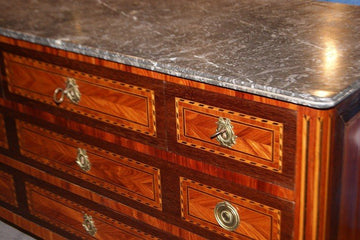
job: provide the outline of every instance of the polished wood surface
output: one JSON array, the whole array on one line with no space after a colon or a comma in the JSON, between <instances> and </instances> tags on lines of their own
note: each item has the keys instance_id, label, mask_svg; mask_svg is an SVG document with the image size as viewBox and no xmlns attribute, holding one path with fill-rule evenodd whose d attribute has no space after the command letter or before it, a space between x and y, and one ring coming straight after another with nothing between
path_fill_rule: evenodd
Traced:
<instances>
[{"instance_id":1,"label":"polished wood surface","mask_svg":"<svg viewBox=\"0 0 360 240\"><path fill-rule=\"evenodd\" d=\"M342 192L340 200L341 202L339 213L339 230L338 235L339 239L357 239L360 235L360 164L360 143L359 145L360 137L360 114L358 114L350 120L347 125L345 131L345 136L344 163L342 171Z\"/></svg>"},{"instance_id":2,"label":"polished wood surface","mask_svg":"<svg viewBox=\"0 0 360 240\"><path fill-rule=\"evenodd\" d=\"M19 121L18 120L17 125L20 150L23 155L33 159L64 172L75 176L92 183L150 206L161 209L161 193L160 170L150 166L103 150L46 130L42 128ZM91 169L87 171L82 170L76 163L77 152L77 148L86 149L89 160L91 164Z\"/></svg>"},{"instance_id":3,"label":"polished wood surface","mask_svg":"<svg viewBox=\"0 0 360 240\"><path fill-rule=\"evenodd\" d=\"M198 224L213 231L221 233L222 235L237 239L238 238L261 239L280 239L281 211L272 207L267 206L248 199L242 196L237 196L218 189L213 188L204 184L195 182L185 178L180 178L181 192L182 216L185 220L194 224ZM217 222L214 215L214 210L216 203L227 201L236 208L240 218L240 225L233 231L229 231L222 228Z\"/></svg>"},{"instance_id":4,"label":"polished wood surface","mask_svg":"<svg viewBox=\"0 0 360 240\"><path fill-rule=\"evenodd\" d=\"M177 142L220 155L256 166L278 172L282 172L283 125L280 123L261 118L211 106L184 99L176 98L175 102L176 106L177 126ZM218 117L226 118L230 120L233 127L234 134L236 137L236 143L230 148L221 146L215 138L209 138L216 132Z\"/></svg>"},{"instance_id":5,"label":"polished wood surface","mask_svg":"<svg viewBox=\"0 0 360 240\"><path fill-rule=\"evenodd\" d=\"M54 186L54 194L69 192L88 200L98 202L101 210L118 220L124 215L129 218L124 221L137 228L150 230L144 225L153 223L154 229L149 232L163 239L171 239L175 236L184 239L212 239L231 238L231 234L213 230L205 218L211 219L211 210L197 211L198 206L210 209L203 196L210 193L212 199L222 198L227 199L239 196L280 211L280 222L276 237L283 239L356 239L360 226L358 183L357 144L353 139L358 127L356 116L359 111L360 93L355 93L333 109L319 110L215 86L78 54L0 36L1 60L4 91L4 98L0 98L0 111L4 117L7 137L10 150L0 149L1 153L11 157L12 161L0 161L3 165L2 170L14 174L17 183L15 191L20 191L29 175L46 183L34 181L36 186ZM20 155L15 118L59 134L68 136L84 144L96 147L148 165L161 171L161 208L156 209L126 196L110 191L83 178L65 172ZM35 75L46 76L41 80L45 85L45 79L60 79L63 84L67 75L76 76L86 84L102 86L112 91L121 83L152 92L146 103L148 111L147 122L153 121L154 131L139 129L144 120L138 118L145 115L144 106L133 119L120 126L110 119L104 121L92 113L84 114L73 107L65 108L67 102L58 106L51 102L52 92L48 94L48 102L44 101L45 97L31 97L28 92L33 85L27 85L23 93L13 93L4 59L5 54L17 56L27 63L21 67L18 60L14 65L13 76L17 82L23 74L34 83ZM243 137L240 150L235 147L230 152L242 151L242 156L253 155L248 163L231 158L236 154L225 153L215 140L202 140L213 133L219 112L221 116L231 118L239 112L239 119L232 119L239 134ZM180 195L189 193L193 215L200 214L202 220L196 219L199 223L181 220L184 204ZM185 191L179 185L180 177L191 179L196 183L204 183L209 187L201 191L195 187ZM272 229L270 235L265 220L260 217L256 225L257 237L267 239L276 231ZM107 99L91 98L101 112ZM131 108L130 98L122 97L125 102L120 102ZM128 112L111 109L105 115ZM92 96L99 96L97 92L89 90ZM274 125L271 131L265 130L270 125ZM208 223L207 229L199 220ZM107 93L100 97L115 96ZM253 160L263 159L261 163ZM124 92L133 92L127 88ZM86 206L93 205L85 201Z\"/></svg>"},{"instance_id":6,"label":"polished wood surface","mask_svg":"<svg viewBox=\"0 0 360 240\"><path fill-rule=\"evenodd\" d=\"M0 106L6 107L3 111L9 112L16 111L15 116L19 113L26 114L21 117L27 121L36 123L37 125L39 121L45 121L63 129L68 129L76 132L72 135L76 137L81 137L80 133L84 134L83 141L86 141L95 137L103 140L94 144L113 152L121 154L126 150L118 146L120 146L135 152L141 152L145 154L168 162L180 166L207 174L218 179L223 179L263 192L291 201L295 200L295 194L293 190L286 187L281 186L243 174L235 172L224 167L226 164L226 160L222 166L213 165L207 162L201 162L189 157L185 157L182 155L160 149L124 138L111 132L107 132L97 128L91 127L86 124L81 123L37 109L31 108L26 105L17 103L0 98Z\"/></svg>"},{"instance_id":7,"label":"polished wood surface","mask_svg":"<svg viewBox=\"0 0 360 240\"><path fill-rule=\"evenodd\" d=\"M0 163L1 163L30 175L36 178L46 182L52 185L73 193L84 198L100 203L111 210L123 215L136 219L136 220L149 223L153 226L163 231L169 232L174 235L182 239L193 240L203 240L207 239L185 229L169 223L165 221L140 211L104 196L98 194L76 184L71 183L60 178L53 176L46 172L21 162L17 161L16 160L0 154Z\"/></svg>"},{"instance_id":8,"label":"polished wood surface","mask_svg":"<svg viewBox=\"0 0 360 240\"><path fill-rule=\"evenodd\" d=\"M80 205L72 202L62 197L31 184L27 183L26 188L28 200L28 203L31 214L74 234L83 239L158 239L154 237L137 230L117 221L110 219L103 215ZM97 230L94 237L87 233L83 226L85 212L92 217Z\"/></svg>"},{"instance_id":9,"label":"polished wood surface","mask_svg":"<svg viewBox=\"0 0 360 240\"><path fill-rule=\"evenodd\" d=\"M155 103L154 95L153 91L136 86L98 77L88 74L79 72L69 69L23 57L11 54L4 53L4 59L9 90L14 93L52 105L93 118L119 126L149 135L156 136ZM76 104L70 102L66 97L63 103L56 104L53 99L55 89L60 88L65 89L66 81L69 77L74 78L81 94L80 102Z\"/></svg>"},{"instance_id":10,"label":"polished wood surface","mask_svg":"<svg viewBox=\"0 0 360 240\"><path fill-rule=\"evenodd\" d=\"M8 148L8 144L6 132L5 124L4 120L3 115L0 115L0 147L7 148Z\"/></svg>"},{"instance_id":11,"label":"polished wood surface","mask_svg":"<svg viewBox=\"0 0 360 240\"><path fill-rule=\"evenodd\" d=\"M14 180L13 176L5 172L0 170L0 200L5 202L14 206L18 206L15 189Z\"/></svg>"},{"instance_id":12,"label":"polished wood surface","mask_svg":"<svg viewBox=\"0 0 360 240\"><path fill-rule=\"evenodd\" d=\"M66 240L68 239L47 229L28 220L20 215L14 213L7 209L0 206L0 219L3 219L27 231L41 238L41 239L54 240Z\"/></svg>"}]
</instances>

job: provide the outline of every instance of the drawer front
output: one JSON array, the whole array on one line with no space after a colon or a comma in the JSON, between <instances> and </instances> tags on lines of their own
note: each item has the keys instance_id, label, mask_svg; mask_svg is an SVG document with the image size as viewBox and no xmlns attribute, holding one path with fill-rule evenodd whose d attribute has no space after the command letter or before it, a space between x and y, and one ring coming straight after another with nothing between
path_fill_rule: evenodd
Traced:
<instances>
[{"instance_id":1,"label":"drawer front","mask_svg":"<svg viewBox=\"0 0 360 240\"><path fill-rule=\"evenodd\" d=\"M241 196L234 195L218 189L184 178L180 178L181 202L181 210L183 219L194 224L198 225L232 239L280 239L281 211L245 198ZM217 204L226 203L231 205L233 209L237 212L239 223L236 229L227 230L220 226L215 216L215 209ZM229 211L220 211L222 207L219 207L218 213L224 216L225 219L230 216L227 215Z\"/></svg>"},{"instance_id":2,"label":"drawer front","mask_svg":"<svg viewBox=\"0 0 360 240\"><path fill-rule=\"evenodd\" d=\"M87 208L39 187L29 183L26 183L26 188L28 205L31 214L54 225L83 239L157 239L157 238L126 225Z\"/></svg>"},{"instance_id":3,"label":"drawer front","mask_svg":"<svg viewBox=\"0 0 360 240\"><path fill-rule=\"evenodd\" d=\"M8 145L6 131L5 124L4 120L3 115L0 114L0 146L4 148L8 148Z\"/></svg>"},{"instance_id":4,"label":"drawer front","mask_svg":"<svg viewBox=\"0 0 360 240\"><path fill-rule=\"evenodd\" d=\"M5 202L14 206L17 206L16 192L15 191L14 180L12 176L12 175L0 170L0 200Z\"/></svg>"},{"instance_id":5,"label":"drawer front","mask_svg":"<svg viewBox=\"0 0 360 240\"><path fill-rule=\"evenodd\" d=\"M154 92L155 91L99 77L65 68L31 59L7 53L4 53L5 66L8 84L10 92L20 95L45 103L58 106L59 107L82 115L148 135L152 136L156 136L155 115L155 101ZM56 104L54 100L54 91L59 88L64 89L70 78L75 80L77 86L80 93L80 99L78 103L72 103L65 95L63 103ZM61 92L59 92L56 98L60 98Z\"/></svg>"},{"instance_id":6,"label":"drawer front","mask_svg":"<svg viewBox=\"0 0 360 240\"><path fill-rule=\"evenodd\" d=\"M282 172L282 155L283 133L283 124L265 119L259 118L241 113L223 109L192 101L180 98L175 98L176 110L177 142L183 144L209 152L213 153L256 166L278 172ZM226 119L230 120L230 127L234 134L231 146L227 146L221 143L215 135L218 129L224 129L218 126L219 122L227 120Z\"/></svg>"},{"instance_id":7,"label":"drawer front","mask_svg":"<svg viewBox=\"0 0 360 240\"><path fill-rule=\"evenodd\" d=\"M80 142L62 135L47 130L21 121L17 121L17 126L19 142L21 154L54 168L72 175L114 192L125 196L142 203L155 208L161 209L161 197L160 170L151 166L139 162ZM82 160L84 164L80 164Z\"/></svg>"}]
</instances>

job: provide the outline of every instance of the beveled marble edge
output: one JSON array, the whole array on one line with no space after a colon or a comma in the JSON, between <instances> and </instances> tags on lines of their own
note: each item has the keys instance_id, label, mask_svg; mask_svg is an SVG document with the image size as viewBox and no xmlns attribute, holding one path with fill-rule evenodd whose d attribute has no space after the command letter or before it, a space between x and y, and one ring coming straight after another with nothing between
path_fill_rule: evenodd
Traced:
<instances>
[{"instance_id":1,"label":"beveled marble edge","mask_svg":"<svg viewBox=\"0 0 360 240\"><path fill-rule=\"evenodd\" d=\"M232 79L225 76L217 76L187 69L177 68L174 66L164 64L160 64L154 61L133 56L125 55L120 53L82 45L66 41L41 37L31 34L15 31L0 27L0 34L4 36L33 43L51 47L76 53L107 60L123 64L141 68L191 80L240 91L274 99L315 108L324 109L334 107L344 99L359 89L360 89L360 81L356 81L351 85L331 98L322 97L318 97L308 94L301 94L268 86L256 84L249 84L245 82L241 82L241 84L235 84L235 79Z\"/></svg>"}]
</instances>

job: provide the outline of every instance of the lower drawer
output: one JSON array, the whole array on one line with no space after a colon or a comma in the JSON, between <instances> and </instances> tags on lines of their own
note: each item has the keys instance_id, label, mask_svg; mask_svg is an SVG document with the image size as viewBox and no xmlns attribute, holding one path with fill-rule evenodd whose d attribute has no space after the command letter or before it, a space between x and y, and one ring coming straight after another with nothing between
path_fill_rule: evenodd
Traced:
<instances>
[{"instance_id":1,"label":"lower drawer","mask_svg":"<svg viewBox=\"0 0 360 240\"><path fill-rule=\"evenodd\" d=\"M32 184L26 183L27 198L29 209L31 214L83 239L158 239L150 235L134 228L119 222L71 201L63 197Z\"/></svg>"},{"instance_id":2,"label":"lower drawer","mask_svg":"<svg viewBox=\"0 0 360 240\"><path fill-rule=\"evenodd\" d=\"M182 218L187 221L222 235L230 239L257 239L261 240L270 239L280 239L281 215L281 211L257 202L232 194L226 192L185 178L180 178L181 192L181 204Z\"/></svg>"}]
</instances>

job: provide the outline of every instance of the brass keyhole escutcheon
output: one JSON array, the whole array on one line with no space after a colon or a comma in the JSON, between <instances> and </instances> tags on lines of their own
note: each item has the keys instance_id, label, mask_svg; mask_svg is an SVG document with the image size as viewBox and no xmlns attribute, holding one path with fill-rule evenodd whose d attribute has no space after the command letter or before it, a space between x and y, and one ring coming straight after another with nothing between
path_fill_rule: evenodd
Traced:
<instances>
[{"instance_id":1,"label":"brass keyhole escutcheon","mask_svg":"<svg viewBox=\"0 0 360 240\"><path fill-rule=\"evenodd\" d=\"M217 124L217 126L216 133L214 134L210 137L211 139L216 138L217 141L223 146L230 148L235 144L236 144L236 140L237 136L235 134L233 130L233 125L232 127L230 119L226 118L219 117Z\"/></svg>"},{"instance_id":2,"label":"brass keyhole escutcheon","mask_svg":"<svg viewBox=\"0 0 360 240\"><path fill-rule=\"evenodd\" d=\"M76 104L79 103L81 96L78 85L76 84L76 80L72 78L68 78L66 82L66 86L65 89L61 88L59 88L55 89L53 96L53 99L55 103L59 104L63 102L64 100L64 96L66 96L71 102Z\"/></svg>"},{"instance_id":3,"label":"brass keyhole escutcheon","mask_svg":"<svg viewBox=\"0 0 360 240\"><path fill-rule=\"evenodd\" d=\"M87 153L85 149L78 148L77 151L77 153L76 162L81 169L85 171L89 171L91 168L91 164L87 155Z\"/></svg>"},{"instance_id":4,"label":"brass keyhole escutcheon","mask_svg":"<svg viewBox=\"0 0 360 240\"><path fill-rule=\"evenodd\" d=\"M89 235L94 236L96 234L97 230L95 226L95 224L93 220L92 216L86 214L85 213L83 218L84 218L82 226L83 226L85 230Z\"/></svg>"},{"instance_id":5,"label":"brass keyhole escutcheon","mask_svg":"<svg viewBox=\"0 0 360 240\"><path fill-rule=\"evenodd\" d=\"M225 201L223 202L219 202L215 207L214 212L215 218L219 225L223 228L229 231L233 231L236 230L240 223L240 218L236 208L229 203Z\"/></svg>"}]
</instances>

